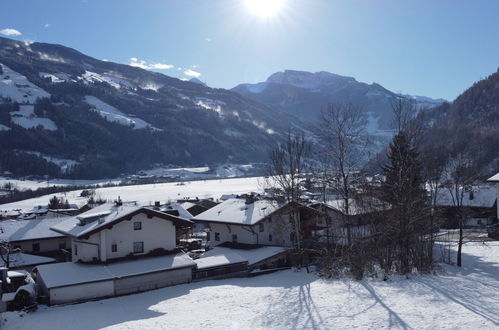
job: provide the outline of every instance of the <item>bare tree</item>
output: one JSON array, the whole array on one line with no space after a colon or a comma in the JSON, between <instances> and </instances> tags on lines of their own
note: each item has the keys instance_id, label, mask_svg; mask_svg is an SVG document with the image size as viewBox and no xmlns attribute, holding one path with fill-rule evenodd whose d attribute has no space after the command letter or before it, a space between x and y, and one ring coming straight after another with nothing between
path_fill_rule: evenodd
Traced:
<instances>
[{"instance_id":1,"label":"bare tree","mask_svg":"<svg viewBox=\"0 0 499 330\"><path fill-rule=\"evenodd\" d=\"M289 132L285 143L278 146L270 151L270 161L268 170L270 185L275 186L282 190L288 203L297 202L301 194L300 182L302 181L303 175L306 171L306 159L309 155L310 151L310 147L303 134L296 135ZM292 207L291 215L293 227L292 231L294 234L294 246L299 252L302 247L302 236L300 218L297 210Z\"/></svg>"},{"instance_id":2,"label":"bare tree","mask_svg":"<svg viewBox=\"0 0 499 330\"><path fill-rule=\"evenodd\" d=\"M460 152L454 157L450 159L446 167L447 180L445 185L451 196L454 207L455 208L459 232L457 259L457 265L462 267L462 249L464 238L464 229L466 218L466 210L463 204L465 193L471 189L478 176L475 156L466 152Z\"/></svg>"},{"instance_id":3,"label":"bare tree","mask_svg":"<svg viewBox=\"0 0 499 330\"><path fill-rule=\"evenodd\" d=\"M4 240L0 240L0 258L3 262L5 266L5 267L9 268L11 264L11 262L16 261L15 254L16 254L22 251L18 248L15 248L8 242Z\"/></svg>"},{"instance_id":4,"label":"bare tree","mask_svg":"<svg viewBox=\"0 0 499 330\"><path fill-rule=\"evenodd\" d=\"M350 213L350 202L353 195L353 182L354 176L359 170L362 164L367 159L365 154L368 141L365 132L365 120L360 106L353 104L344 104L344 105L332 104L325 110L321 112L319 120L319 138L323 146L321 152L326 163L325 168L329 167L329 171L323 170L325 179L334 191L344 201L343 205L345 218L345 222L347 229L348 243L351 244L351 236L350 225L346 219Z\"/></svg>"}]
</instances>

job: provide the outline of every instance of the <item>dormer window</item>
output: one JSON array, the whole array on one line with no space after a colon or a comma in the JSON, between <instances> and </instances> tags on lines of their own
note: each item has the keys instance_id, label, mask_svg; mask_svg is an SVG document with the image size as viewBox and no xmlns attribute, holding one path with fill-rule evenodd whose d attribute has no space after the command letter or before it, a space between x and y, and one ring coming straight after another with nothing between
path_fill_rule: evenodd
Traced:
<instances>
[{"instance_id":1,"label":"dormer window","mask_svg":"<svg viewBox=\"0 0 499 330\"><path fill-rule=\"evenodd\" d=\"M133 225L134 230L141 230L142 228L142 223L140 222L134 222Z\"/></svg>"}]
</instances>

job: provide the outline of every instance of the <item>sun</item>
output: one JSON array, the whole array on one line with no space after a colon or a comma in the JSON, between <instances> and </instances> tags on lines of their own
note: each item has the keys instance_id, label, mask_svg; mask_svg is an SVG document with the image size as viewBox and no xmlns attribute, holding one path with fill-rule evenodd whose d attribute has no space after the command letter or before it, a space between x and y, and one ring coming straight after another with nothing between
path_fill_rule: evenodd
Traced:
<instances>
[{"instance_id":1,"label":"sun","mask_svg":"<svg viewBox=\"0 0 499 330\"><path fill-rule=\"evenodd\" d=\"M283 8L285 0L244 0L247 8L254 14L261 17L270 17L275 15L279 13L279 11Z\"/></svg>"}]
</instances>

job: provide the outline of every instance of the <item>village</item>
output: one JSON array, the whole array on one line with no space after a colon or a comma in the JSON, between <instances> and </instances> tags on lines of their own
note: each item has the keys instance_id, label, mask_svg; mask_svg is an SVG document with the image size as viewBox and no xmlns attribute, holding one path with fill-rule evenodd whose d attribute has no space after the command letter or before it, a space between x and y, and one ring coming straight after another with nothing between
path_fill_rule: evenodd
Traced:
<instances>
[{"instance_id":1,"label":"village","mask_svg":"<svg viewBox=\"0 0 499 330\"><path fill-rule=\"evenodd\" d=\"M38 304L52 305L67 304L131 294L179 284L234 277L252 277L294 267L306 267L318 265L318 250L327 245L339 247L347 245L350 239L367 240L374 234L373 219L382 218L392 209L387 203L359 194L349 202L351 210L345 215L344 200L331 193L324 194L308 177L299 181L304 186L299 201L289 201L280 194L278 188L266 188L259 192L223 194L217 198L183 197L177 200L161 201L162 190L155 190L157 197L154 202L131 200L124 194L113 200L96 199L94 195L87 196L86 204L68 203L57 206L57 195L51 198L49 205L33 205L32 209L2 210L0 214L0 236L3 266L0 270L2 287L2 310L34 310ZM497 219L499 215L497 200L499 193L499 172L481 184L469 187L463 192L462 207L466 208L465 232L469 240L498 240ZM447 189L441 189L436 204L445 219L436 231L435 239L448 242L456 242L456 227L452 223L455 213L452 194ZM294 231L293 221L300 221L300 254L296 248L297 235ZM384 178L367 176L366 181L373 185L379 184ZM192 182L191 189L195 189L196 182Z\"/></svg>"}]
</instances>

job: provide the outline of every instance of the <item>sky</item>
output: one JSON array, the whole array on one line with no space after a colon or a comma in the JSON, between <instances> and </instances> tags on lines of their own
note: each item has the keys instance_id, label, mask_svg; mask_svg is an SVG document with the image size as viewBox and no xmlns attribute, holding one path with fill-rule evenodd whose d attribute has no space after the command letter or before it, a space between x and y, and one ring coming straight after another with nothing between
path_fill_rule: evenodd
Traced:
<instances>
[{"instance_id":1,"label":"sky","mask_svg":"<svg viewBox=\"0 0 499 330\"><path fill-rule=\"evenodd\" d=\"M314 72L325 71L352 77L367 83L375 82L395 92L452 100L477 81L495 72L499 66L499 0L343 0L125 0L0 0L0 34L14 39L61 44L70 47L95 58L139 66L179 78L196 77L212 87L231 88L240 83L254 83L266 80L272 73L288 69ZM277 8L273 14L268 14L269 2L277 2ZM263 2L263 8L255 8L251 1Z\"/></svg>"}]
</instances>

